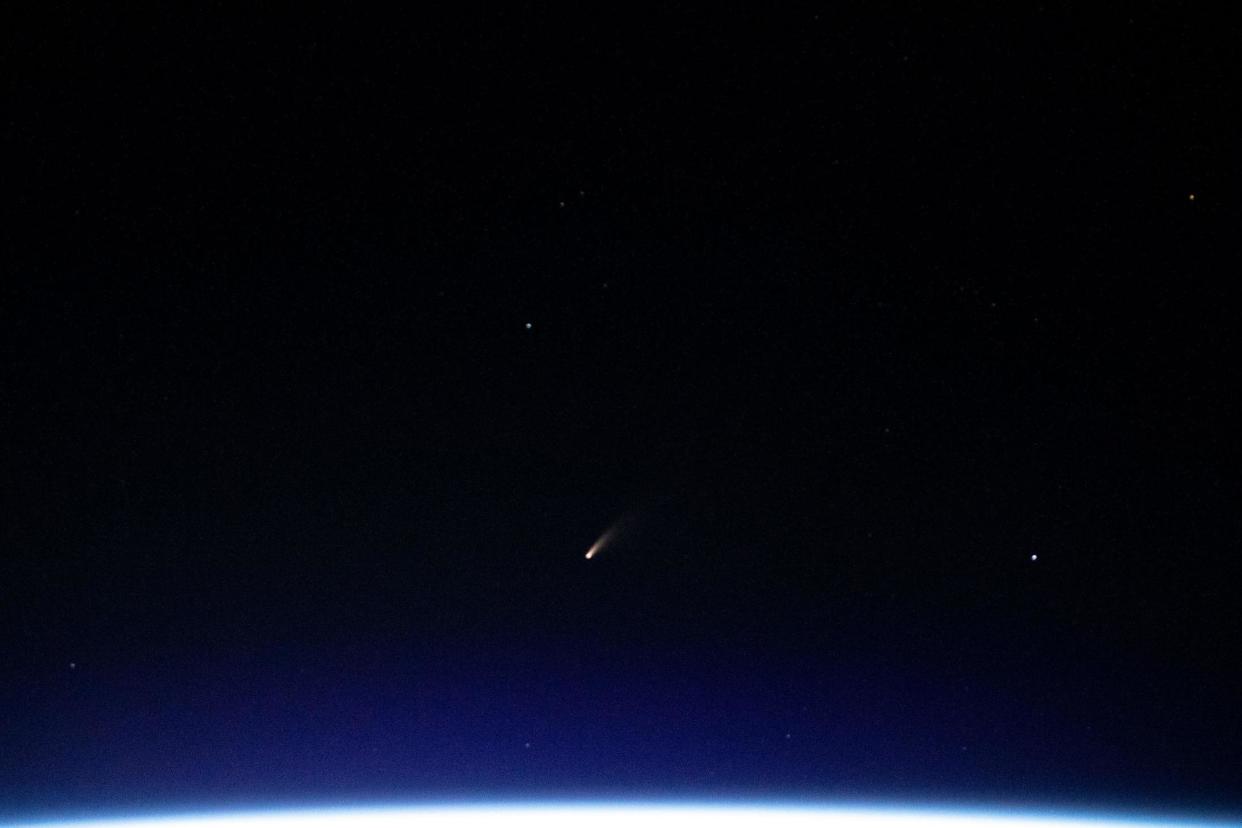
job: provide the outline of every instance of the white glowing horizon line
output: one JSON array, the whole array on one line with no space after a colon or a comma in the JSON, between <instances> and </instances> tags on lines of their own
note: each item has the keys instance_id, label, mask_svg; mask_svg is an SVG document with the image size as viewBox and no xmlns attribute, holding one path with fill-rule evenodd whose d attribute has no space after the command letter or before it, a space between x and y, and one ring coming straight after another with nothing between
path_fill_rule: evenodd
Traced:
<instances>
[{"instance_id":1,"label":"white glowing horizon line","mask_svg":"<svg viewBox=\"0 0 1242 828\"><path fill-rule=\"evenodd\" d=\"M16 828L243 828L289 828L293 826L383 828L410 825L431 828L474 828L485 825L501 824L530 828L546 826L565 828L587 825L615 828L641 818L643 828L669 828L708 824L725 828L768 826L775 828L947 828L954 825L975 828L1126 828L1133 826L1169 828L1222 826L1239 823L1203 818L1140 816L1121 813L1097 816L1031 811L1007 813L998 809L834 806L807 804L777 805L747 804L643 804L518 803L488 805L336 806L189 812L178 814L48 820L11 823Z\"/></svg>"}]
</instances>

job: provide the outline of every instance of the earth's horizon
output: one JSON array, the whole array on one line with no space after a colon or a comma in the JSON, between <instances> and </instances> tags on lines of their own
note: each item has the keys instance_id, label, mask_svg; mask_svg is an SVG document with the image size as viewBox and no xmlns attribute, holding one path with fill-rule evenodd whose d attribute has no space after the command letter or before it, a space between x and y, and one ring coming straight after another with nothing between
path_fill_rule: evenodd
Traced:
<instances>
[{"instance_id":1,"label":"earth's horizon","mask_svg":"<svg viewBox=\"0 0 1242 828\"><path fill-rule=\"evenodd\" d=\"M1201 816L1109 811L1038 811L932 806L922 807L848 804L766 803L743 802L711 804L692 802L609 803L605 802L552 801L520 803L350 806L342 807L257 808L234 810L202 810L178 813L100 816L49 819L45 817L9 823L22 828L214 828L286 828L290 826L381 828L405 825L464 828L488 825L525 826L621 826L640 819L644 828L708 824L730 828L761 825L776 828L948 828L953 825L980 828L1122 828L1128 826L1201 827L1236 824L1235 820Z\"/></svg>"}]
</instances>

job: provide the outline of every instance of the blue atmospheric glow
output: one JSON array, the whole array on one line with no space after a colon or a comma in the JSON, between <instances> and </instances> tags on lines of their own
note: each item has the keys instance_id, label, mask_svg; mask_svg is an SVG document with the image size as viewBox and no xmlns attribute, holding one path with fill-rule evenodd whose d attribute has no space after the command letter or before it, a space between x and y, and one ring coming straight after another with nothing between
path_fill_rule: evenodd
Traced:
<instances>
[{"instance_id":1,"label":"blue atmospheric glow","mask_svg":"<svg viewBox=\"0 0 1242 828\"><path fill-rule=\"evenodd\" d=\"M1199 820L1128 818L1121 816L1061 816L1049 814L1013 814L996 811L978 811L758 805L687 805L530 804L526 805L407 807L259 811L240 813L214 813L21 823L29 828L241 828L394 828L401 825L423 828L481 828L485 826L513 826L517 828L683 828L705 824L718 828L960 828L1169 828L1223 826L1228 823Z\"/></svg>"}]
</instances>

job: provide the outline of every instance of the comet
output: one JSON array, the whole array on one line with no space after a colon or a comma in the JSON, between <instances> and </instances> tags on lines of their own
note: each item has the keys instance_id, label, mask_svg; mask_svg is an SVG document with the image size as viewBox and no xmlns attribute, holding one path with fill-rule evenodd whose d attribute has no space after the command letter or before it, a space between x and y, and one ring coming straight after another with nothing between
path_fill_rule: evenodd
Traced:
<instances>
[{"instance_id":1,"label":"comet","mask_svg":"<svg viewBox=\"0 0 1242 828\"><path fill-rule=\"evenodd\" d=\"M590 560L611 542L616 530L614 526L608 530L597 539L590 547L585 555L585 559Z\"/></svg>"},{"instance_id":2,"label":"comet","mask_svg":"<svg viewBox=\"0 0 1242 828\"><path fill-rule=\"evenodd\" d=\"M593 558L606 548L612 546L618 539L628 535L633 528L641 521L644 513L643 511L631 511L624 514L608 527L604 532L590 547L584 556L588 560Z\"/></svg>"}]
</instances>

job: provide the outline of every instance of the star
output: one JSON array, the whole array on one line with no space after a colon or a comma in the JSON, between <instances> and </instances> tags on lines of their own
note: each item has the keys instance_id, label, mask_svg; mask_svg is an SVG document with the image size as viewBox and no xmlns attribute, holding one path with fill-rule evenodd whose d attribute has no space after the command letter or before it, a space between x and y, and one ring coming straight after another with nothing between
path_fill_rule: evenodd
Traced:
<instances>
[{"instance_id":1,"label":"star","mask_svg":"<svg viewBox=\"0 0 1242 828\"><path fill-rule=\"evenodd\" d=\"M531 330L533 326L531 322L526 322L525 325L525 329L527 330Z\"/></svg>"},{"instance_id":2,"label":"star","mask_svg":"<svg viewBox=\"0 0 1242 828\"><path fill-rule=\"evenodd\" d=\"M1037 554L1033 554L1029 557L1032 562L1037 561L1038 557L1038 555Z\"/></svg>"}]
</instances>

